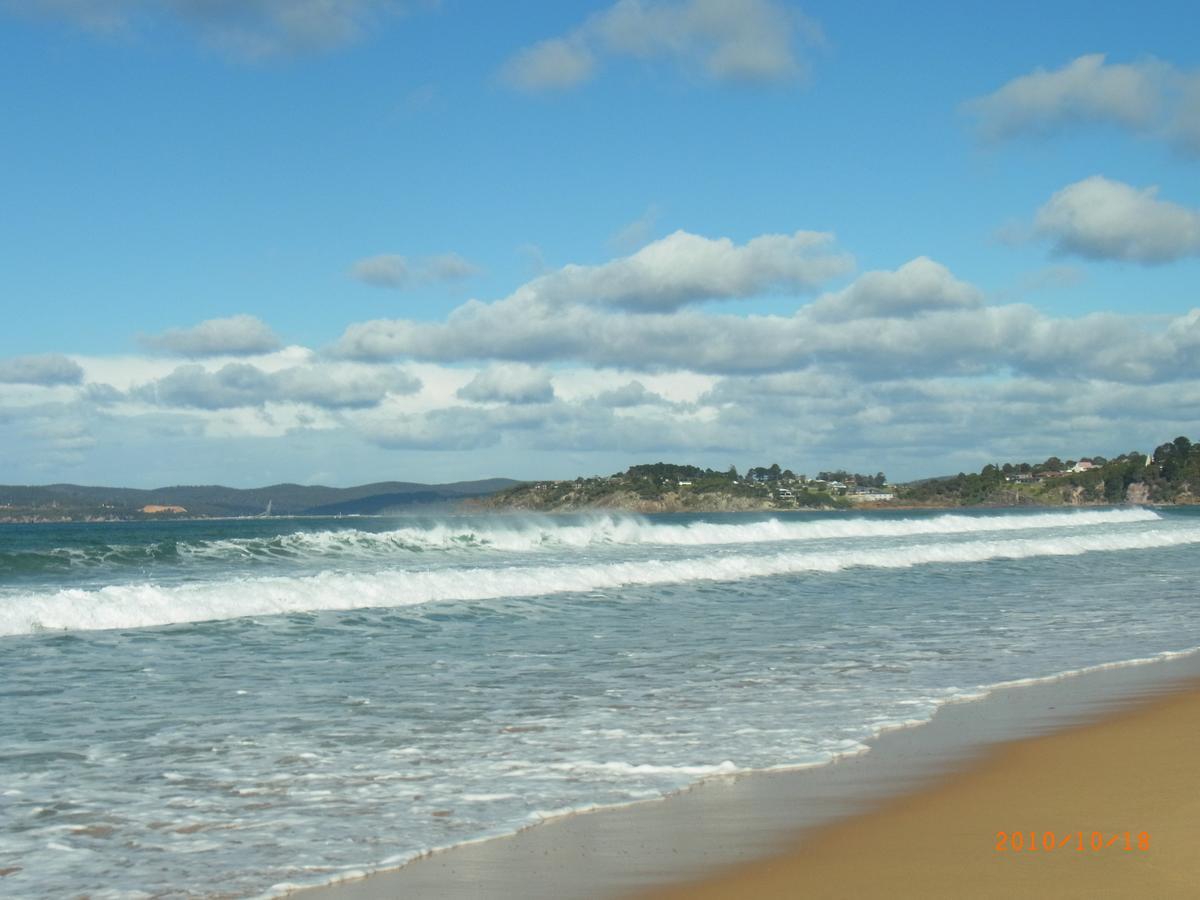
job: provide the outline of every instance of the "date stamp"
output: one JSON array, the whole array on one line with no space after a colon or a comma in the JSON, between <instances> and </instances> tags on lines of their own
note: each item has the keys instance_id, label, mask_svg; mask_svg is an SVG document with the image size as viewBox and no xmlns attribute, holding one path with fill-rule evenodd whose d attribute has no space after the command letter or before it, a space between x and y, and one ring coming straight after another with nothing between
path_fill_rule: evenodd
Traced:
<instances>
[{"instance_id":1,"label":"date stamp","mask_svg":"<svg viewBox=\"0 0 1200 900\"><path fill-rule=\"evenodd\" d=\"M1068 832L1042 831L996 831L995 852L1039 852L1059 850L1072 850L1076 852L1098 852L1106 850L1125 852L1142 852L1150 850L1151 840L1149 833L1125 831L1116 833L1077 830Z\"/></svg>"}]
</instances>

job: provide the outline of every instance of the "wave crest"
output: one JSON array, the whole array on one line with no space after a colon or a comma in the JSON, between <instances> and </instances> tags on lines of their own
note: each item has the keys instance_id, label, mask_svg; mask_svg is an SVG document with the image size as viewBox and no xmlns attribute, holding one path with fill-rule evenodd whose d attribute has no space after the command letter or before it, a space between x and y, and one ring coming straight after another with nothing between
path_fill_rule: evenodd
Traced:
<instances>
[{"instance_id":1,"label":"wave crest","mask_svg":"<svg viewBox=\"0 0 1200 900\"><path fill-rule=\"evenodd\" d=\"M1200 527L1180 529L944 543L908 544L899 547L811 552L786 552L767 555L734 554L698 558L495 568L467 567L431 570L394 570L372 573L324 573L303 577L270 577L169 586L147 584L110 586L95 590L71 589L54 592L11 595L0 600L0 636L51 630L122 629L312 611L402 607L440 601L469 601L596 591L632 586L705 581L734 581L775 575L835 572L854 567L899 569L931 564L948 564L1160 548L1200 543Z\"/></svg>"}]
</instances>

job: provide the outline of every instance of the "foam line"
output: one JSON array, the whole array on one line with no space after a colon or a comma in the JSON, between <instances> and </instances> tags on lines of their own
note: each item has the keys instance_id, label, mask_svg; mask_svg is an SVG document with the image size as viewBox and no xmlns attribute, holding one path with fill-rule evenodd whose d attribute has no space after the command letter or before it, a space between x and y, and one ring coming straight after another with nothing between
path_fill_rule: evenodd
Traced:
<instances>
[{"instance_id":1,"label":"foam line","mask_svg":"<svg viewBox=\"0 0 1200 900\"><path fill-rule=\"evenodd\" d=\"M304 577L270 577L166 586L152 584L116 585L94 590L71 589L44 593L11 594L0 599L0 636L48 630L120 629L309 611L401 607L448 600L480 600L614 589L627 586L704 581L733 581L774 575L835 572L854 567L901 569L921 565L962 563L1161 548L1200 543L1200 527L1168 530L1092 533L1083 535L903 545L899 547L812 552L794 551L765 555L732 554L712 557L573 565L387 571L372 573L325 573Z\"/></svg>"}]
</instances>

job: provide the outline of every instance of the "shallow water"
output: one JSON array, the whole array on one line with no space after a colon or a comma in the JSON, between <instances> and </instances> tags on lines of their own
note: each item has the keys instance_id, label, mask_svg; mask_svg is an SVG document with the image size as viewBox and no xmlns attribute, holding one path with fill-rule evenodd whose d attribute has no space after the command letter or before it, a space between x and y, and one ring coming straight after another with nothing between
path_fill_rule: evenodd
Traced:
<instances>
[{"instance_id":1,"label":"shallow water","mask_svg":"<svg viewBox=\"0 0 1200 900\"><path fill-rule=\"evenodd\" d=\"M0 867L21 866L0 885L15 896L257 896L285 883L318 883L339 874L401 861L424 850L515 829L554 811L660 796L714 772L816 763L856 750L883 727L926 719L947 699L978 694L991 685L1200 646L1195 583L1200 517L1187 510L1112 509L1080 511L523 518L264 520L61 526L0 526Z\"/></svg>"}]
</instances>

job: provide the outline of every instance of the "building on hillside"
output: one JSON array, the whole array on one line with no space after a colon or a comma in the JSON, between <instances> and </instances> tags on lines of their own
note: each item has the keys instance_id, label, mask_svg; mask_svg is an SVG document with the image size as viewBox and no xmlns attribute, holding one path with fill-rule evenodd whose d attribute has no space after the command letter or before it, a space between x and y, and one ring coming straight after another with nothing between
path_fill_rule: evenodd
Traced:
<instances>
[{"instance_id":1,"label":"building on hillside","mask_svg":"<svg viewBox=\"0 0 1200 900\"><path fill-rule=\"evenodd\" d=\"M1072 467L1071 472L1074 473L1080 473L1088 471L1096 467L1094 463L1089 460L1081 460Z\"/></svg>"},{"instance_id":2,"label":"building on hillside","mask_svg":"<svg viewBox=\"0 0 1200 900\"><path fill-rule=\"evenodd\" d=\"M895 499L894 491L885 489L870 487L861 487L852 491L848 494L848 498L853 502L884 502L891 501Z\"/></svg>"}]
</instances>

